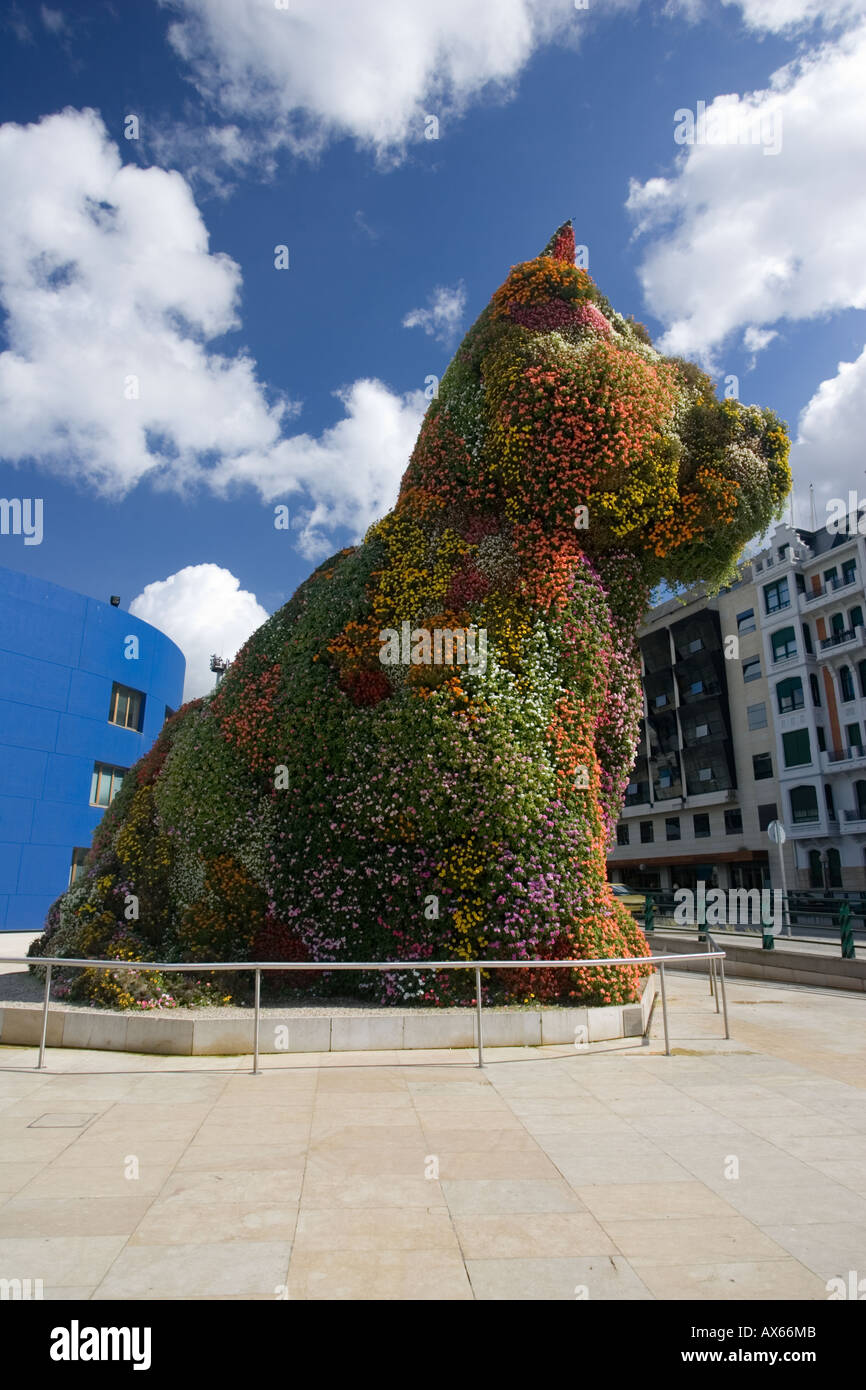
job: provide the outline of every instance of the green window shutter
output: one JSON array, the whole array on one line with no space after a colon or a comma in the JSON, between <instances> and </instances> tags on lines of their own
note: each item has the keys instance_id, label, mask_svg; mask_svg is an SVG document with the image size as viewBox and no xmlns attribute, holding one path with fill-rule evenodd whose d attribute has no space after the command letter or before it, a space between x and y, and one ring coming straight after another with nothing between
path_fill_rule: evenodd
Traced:
<instances>
[{"instance_id":1,"label":"green window shutter","mask_svg":"<svg viewBox=\"0 0 866 1390\"><path fill-rule=\"evenodd\" d=\"M811 762L811 752L809 734L807 729L784 733L782 739L785 766L789 768L807 764Z\"/></svg>"},{"instance_id":2,"label":"green window shutter","mask_svg":"<svg viewBox=\"0 0 866 1390\"><path fill-rule=\"evenodd\" d=\"M793 626L788 626L773 634L772 641L774 659L778 660L781 656L796 654L796 638Z\"/></svg>"}]
</instances>

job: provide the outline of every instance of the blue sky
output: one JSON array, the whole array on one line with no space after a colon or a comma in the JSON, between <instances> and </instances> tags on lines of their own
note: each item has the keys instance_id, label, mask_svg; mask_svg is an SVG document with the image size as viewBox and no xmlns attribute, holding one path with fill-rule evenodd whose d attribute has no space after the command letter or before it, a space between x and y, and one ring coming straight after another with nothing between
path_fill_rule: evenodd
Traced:
<instances>
[{"instance_id":1,"label":"blue sky","mask_svg":"<svg viewBox=\"0 0 866 1390\"><path fill-rule=\"evenodd\" d=\"M0 534L0 563L103 598L112 592L170 633L188 651L191 694L208 685L207 654L232 652L325 555L354 540L393 503L423 408L425 377L442 374L455 344L514 263L537 254L557 225L571 215L592 275L617 308L644 321L660 344L703 362L720 382L735 373L741 399L775 407L799 440L794 451L798 522L808 524L807 483L815 480L818 501L864 486L866 230L862 169L866 164L866 0L589 1L585 11L564 0L290 0L184 0L170 3L16 4L0 32L0 496L45 499L42 544ZM764 132L756 143L675 143L676 112L700 102ZM274 530L274 505L289 505L291 530ZM277 245L288 246L289 269L274 268ZM766 154L773 119L780 134L778 153ZM438 139L424 138L429 115L439 119ZM123 138L132 114L140 138Z\"/></svg>"}]
</instances>

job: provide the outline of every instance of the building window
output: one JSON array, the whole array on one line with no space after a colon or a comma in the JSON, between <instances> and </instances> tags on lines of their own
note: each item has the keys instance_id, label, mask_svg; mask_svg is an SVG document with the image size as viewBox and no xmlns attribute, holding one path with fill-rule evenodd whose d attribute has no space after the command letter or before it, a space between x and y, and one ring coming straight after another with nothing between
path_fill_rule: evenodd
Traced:
<instances>
[{"instance_id":1,"label":"building window","mask_svg":"<svg viewBox=\"0 0 866 1390\"><path fill-rule=\"evenodd\" d=\"M852 558L842 563L842 584L849 584L854 582L856 575L856 561Z\"/></svg>"},{"instance_id":2,"label":"building window","mask_svg":"<svg viewBox=\"0 0 866 1390\"><path fill-rule=\"evenodd\" d=\"M617 844L621 846L629 846L629 828L628 824L620 823L617 826Z\"/></svg>"},{"instance_id":3,"label":"building window","mask_svg":"<svg viewBox=\"0 0 866 1390\"><path fill-rule=\"evenodd\" d=\"M805 652L810 655L813 654L813 646L811 632L808 623L804 622L802 624L802 628Z\"/></svg>"},{"instance_id":4,"label":"building window","mask_svg":"<svg viewBox=\"0 0 866 1390\"><path fill-rule=\"evenodd\" d=\"M696 838L705 838L710 836L711 832L709 814L705 813L694 814L693 820L694 822L694 834Z\"/></svg>"},{"instance_id":5,"label":"building window","mask_svg":"<svg viewBox=\"0 0 866 1390\"><path fill-rule=\"evenodd\" d=\"M787 578L783 578L772 584L765 586L764 590L765 606L765 612L769 615L790 606L789 588Z\"/></svg>"},{"instance_id":6,"label":"building window","mask_svg":"<svg viewBox=\"0 0 866 1390\"><path fill-rule=\"evenodd\" d=\"M658 784L660 788L666 789L671 787L672 783L672 771L668 768L661 768L658 774Z\"/></svg>"},{"instance_id":7,"label":"building window","mask_svg":"<svg viewBox=\"0 0 866 1390\"><path fill-rule=\"evenodd\" d=\"M640 838L642 844L652 843L654 839L654 834L653 823L650 821L640 821Z\"/></svg>"},{"instance_id":8,"label":"building window","mask_svg":"<svg viewBox=\"0 0 866 1390\"><path fill-rule=\"evenodd\" d=\"M758 806L759 830L766 831L771 822L777 819L777 807L775 803L769 803Z\"/></svg>"},{"instance_id":9,"label":"building window","mask_svg":"<svg viewBox=\"0 0 866 1390\"><path fill-rule=\"evenodd\" d=\"M799 824L819 821L817 793L814 786L805 785L791 789L790 798L792 819L794 824Z\"/></svg>"},{"instance_id":10,"label":"building window","mask_svg":"<svg viewBox=\"0 0 866 1390\"><path fill-rule=\"evenodd\" d=\"M145 698L142 693L114 682L112 690L109 718L110 723L139 732L142 728L142 720Z\"/></svg>"},{"instance_id":11,"label":"building window","mask_svg":"<svg viewBox=\"0 0 866 1390\"><path fill-rule=\"evenodd\" d=\"M84 862L89 851L87 848L77 847L73 849L69 878L68 887L72 887L82 876L84 872Z\"/></svg>"},{"instance_id":12,"label":"building window","mask_svg":"<svg viewBox=\"0 0 866 1390\"><path fill-rule=\"evenodd\" d=\"M665 706L668 702L668 696L665 692L655 697L655 706L660 707Z\"/></svg>"},{"instance_id":13,"label":"building window","mask_svg":"<svg viewBox=\"0 0 866 1390\"><path fill-rule=\"evenodd\" d=\"M839 585L837 569L835 566L823 572L823 576L825 587L832 589L836 589Z\"/></svg>"},{"instance_id":14,"label":"building window","mask_svg":"<svg viewBox=\"0 0 866 1390\"><path fill-rule=\"evenodd\" d=\"M757 730L767 727L767 719L766 704L763 702L747 707L747 716L748 728L751 730Z\"/></svg>"},{"instance_id":15,"label":"building window","mask_svg":"<svg viewBox=\"0 0 866 1390\"><path fill-rule=\"evenodd\" d=\"M859 723L853 723L845 725L846 746L852 750L856 749L862 752L862 742L861 731Z\"/></svg>"},{"instance_id":16,"label":"building window","mask_svg":"<svg viewBox=\"0 0 866 1390\"><path fill-rule=\"evenodd\" d=\"M855 692L852 675L849 667L846 665L840 668L839 677L841 696L841 700L846 703L855 699Z\"/></svg>"},{"instance_id":17,"label":"building window","mask_svg":"<svg viewBox=\"0 0 866 1390\"><path fill-rule=\"evenodd\" d=\"M821 752L826 751L826 738L825 731L823 726L816 726L816 729L818 748Z\"/></svg>"},{"instance_id":18,"label":"building window","mask_svg":"<svg viewBox=\"0 0 866 1390\"><path fill-rule=\"evenodd\" d=\"M127 769L96 763L93 770L90 800L92 806L106 807L110 805L122 785L124 775Z\"/></svg>"},{"instance_id":19,"label":"building window","mask_svg":"<svg viewBox=\"0 0 866 1390\"><path fill-rule=\"evenodd\" d=\"M861 660L858 664L858 677L861 697L866 698L866 660Z\"/></svg>"},{"instance_id":20,"label":"building window","mask_svg":"<svg viewBox=\"0 0 866 1390\"><path fill-rule=\"evenodd\" d=\"M808 729L801 729L782 734L782 739L784 763L786 768L805 765L811 762L810 738Z\"/></svg>"},{"instance_id":21,"label":"building window","mask_svg":"<svg viewBox=\"0 0 866 1390\"><path fill-rule=\"evenodd\" d=\"M725 830L726 834L735 834L742 833L743 828L742 813L740 809L726 810L724 814Z\"/></svg>"},{"instance_id":22,"label":"building window","mask_svg":"<svg viewBox=\"0 0 866 1390\"><path fill-rule=\"evenodd\" d=\"M756 625L754 613L754 609L748 609L736 615L738 634L743 635L756 630Z\"/></svg>"},{"instance_id":23,"label":"building window","mask_svg":"<svg viewBox=\"0 0 866 1390\"><path fill-rule=\"evenodd\" d=\"M778 683L776 689L779 712L785 714L804 707L804 695L801 677L790 677Z\"/></svg>"},{"instance_id":24,"label":"building window","mask_svg":"<svg viewBox=\"0 0 866 1390\"><path fill-rule=\"evenodd\" d=\"M793 627L789 626L773 634L771 639L774 661L778 662L782 660L789 659L797 655L797 648L795 631Z\"/></svg>"},{"instance_id":25,"label":"building window","mask_svg":"<svg viewBox=\"0 0 866 1390\"><path fill-rule=\"evenodd\" d=\"M697 638L690 642L689 643L687 649L690 654L695 654L703 650L704 646L703 642L701 638Z\"/></svg>"},{"instance_id":26,"label":"building window","mask_svg":"<svg viewBox=\"0 0 866 1390\"><path fill-rule=\"evenodd\" d=\"M842 888L841 858L838 849L830 847L827 851L827 875L830 888Z\"/></svg>"},{"instance_id":27,"label":"building window","mask_svg":"<svg viewBox=\"0 0 866 1390\"><path fill-rule=\"evenodd\" d=\"M703 681L699 679L691 684L689 689L689 693L694 695L702 693L704 690L704 685Z\"/></svg>"},{"instance_id":28,"label":"building window","mask_svg":"<svg viewBox=\"0 0 866 1390\"><path fill-rule=\"evenodd\" d=\"M825 784L825 800L828 817L834 821L836 818L836 814L832 787L829 782Z\"/></svg>"},{"instance_id":29,"label":"building window","mask_svg":"<svg viewBox=\"0 0 866 1390\"><path fill-rule=\"evenodd\" d=\"M753 765L753 775L755 780L764 780L773 776L772 760L769 752L754 755L752 759Z\"/></svg>"},{"instance_id":30,"label":"building window","mask_svg":"<svg viewBox=\"0 0 866 1390\"><path fill-rule=\"evenodd\" d=\"M761 676L760 657L752 657L743 660L742 666L744 682L760 679Z\"/></svg>"},{"instance_id":31,"label":"building window","mask_svg":"<svg viewBox=\"0 0 866 1390\"><path fill-rule=\"evenodd\" d=\"M164 724L170 719L176 714L176 710L166 705L165 707L165 711Z\"/></svg>"},{"instance_id":32,"label":"building window","mask_svg":"<svg viewBox=\"0 0 866 1390\"><path fill-rule=\"evenodd\" d=\"M666 819L665 823L666 835L666 840L678 840L681 838L680 827L680 821L679 817L671 817Z\"/></svg>"},{"instance_id":33,"label":"building window","mask_svg":"<svg viewBox=\"0 0 866 1390\"><path fill-rule=\"evenodd\" d=\"M708 736L710 731L708 724L704 723L695 726L694 733L694 738L703 738Z\"/></svg>"},{"instance_id":34,"label":"building window","mask_svg":"<svg viewBox=\"0 0 866 1390\"><path fill-rule=\"evenodd\" d=\"M808 855L809 863L809 872L810 888L817 889L824 889L824 877L820 851L815 850L811 850Z\"/></svg>"},{"instance_id":35,"label":"building window","mask_svg":"<svg viewBox=\"0 0 866 1390\"><path fill-rule=\"evenodd\" d=\"M713 771L711 767L700 768L698 774L699 780L702 782L707 782L713 780Z\"/></svg>"},{"instance_id":36,"label":"building window","mask_svg":"<svg viewBox=\"0 0 866 1390\"><path fill-rule=\"evenodd\" d=\"M816 708L821 706L819 681L815 673L810 673L809 677L812 703ZM866 662L860 664L866 668ZM863 680L863 675L861 675L861 684ZM866 694L866 688L864 688L864 694Z\"/></svg>"}]
</instances>

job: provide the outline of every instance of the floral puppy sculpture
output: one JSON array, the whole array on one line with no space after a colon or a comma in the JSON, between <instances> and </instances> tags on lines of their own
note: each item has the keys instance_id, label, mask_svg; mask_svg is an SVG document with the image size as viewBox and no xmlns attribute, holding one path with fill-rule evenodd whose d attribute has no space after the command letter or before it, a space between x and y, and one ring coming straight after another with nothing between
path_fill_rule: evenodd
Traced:
<instances>
[{"instance_id":1,"label":"floral puppy sculpture","mask_svg":"<svg viewBox=\"0 0 866 1390\"><path fill-rule=\"evenodd\" d=\"M394 508L354 547L327 560L246 644L214 694L183 707L128 777L97 830L84 877L54 905L34 953L150 960L575 960L574 969L486 971L483 988L492 999L621 1002L636 998L647 941L606 884L605 858L635 752L642 703L635 632L654 584L726 581L744 544L777 517L790 486L785 429L772 412L716 399L710 380L690 363L658 355L641 326L619 316L575 262L574 231L566 223L539 256L515 267L463 341L427 411ZM358 990L385 1001L452 1002L474 996L474 971L323 973L315 989ZM102 973L75 977L73 992L105 999L113 987ZM581 969L580 959L634 956L635 967Z\"/></svg>"}]
</instances>

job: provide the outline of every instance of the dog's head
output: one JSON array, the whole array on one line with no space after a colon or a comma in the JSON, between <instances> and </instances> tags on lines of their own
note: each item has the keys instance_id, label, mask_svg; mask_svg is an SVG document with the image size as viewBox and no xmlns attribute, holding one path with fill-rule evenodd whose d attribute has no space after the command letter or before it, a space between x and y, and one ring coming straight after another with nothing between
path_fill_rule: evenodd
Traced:
<instances>
[{"instance_id":1,"label":"dog's head","mask_svg":"<svg viewBox=\"0 0 866 1390\"><path fill-rule=\"evenodd\" d=\"M643 326L616 313L585 270L576 266L573 228L569 222L557 230L539 257L515 266L462 342L427 413L403 485L401 500L420 493L503 512L513 528L536 530L549 546L578 544L591 557L631 552L647 582L721 582L729 576L744 544L778 517L790 486L786 428L771 411L717 398L710 378L690 362L660 356Z\"/></svg>"}]
</instances>

